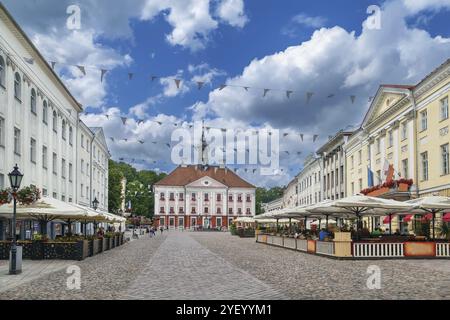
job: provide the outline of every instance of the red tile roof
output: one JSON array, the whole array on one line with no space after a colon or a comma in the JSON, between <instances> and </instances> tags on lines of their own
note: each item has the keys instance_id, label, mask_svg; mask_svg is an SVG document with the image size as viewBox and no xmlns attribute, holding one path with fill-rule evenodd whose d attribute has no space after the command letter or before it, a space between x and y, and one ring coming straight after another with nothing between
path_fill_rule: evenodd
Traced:
<instances>
[{"instance_id":1,"label":"red tile roof","mask_svg":"<svg viewBox=\"0 0 450 320\"><path fill-rule=\"evenodd\" d=\"M229 187L240 188L257 188L241 178L230 169L222 168L215 166L204 167L200 166L191 165L189 166L179 166L162 180L155 184L155 186L185 186L197 180L207 176Z\"/></svg>"}]
</instances>

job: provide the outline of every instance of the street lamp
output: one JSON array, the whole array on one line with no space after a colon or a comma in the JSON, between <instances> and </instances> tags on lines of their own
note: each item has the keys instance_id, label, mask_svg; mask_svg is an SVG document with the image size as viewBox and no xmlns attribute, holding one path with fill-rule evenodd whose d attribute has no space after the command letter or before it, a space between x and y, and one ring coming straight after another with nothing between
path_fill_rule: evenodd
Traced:
<instances>
[{"instance_id":1,"label":"street lamp","mask_svg":"<svg viewBox=\"0 0 450 320\"><path fill-rule=\"evenodd\" d=\"M20 187L23 176L18 167L16 163L13 171L8 174L12 190L13 202L13 208L12 231L12 241L10 255L10 259L9 274L14 275L21 273L21 257L20 258L20 262L18 267L17 264L17 253L16 230L16 215L17 197L16 193ZM21 256L21 250L19 255Z\"/></svg>"},{"instance_id":2,"label":"street lamp","mask_svg":"<svg viewBox=\"0 0 450 320\"><path fill-rule=\"evenodd\" d=\"M95 197L92 203L93 209L96 210L98 209L98 206L99 202L96 197Z\"/></svg>"}]
</instances>

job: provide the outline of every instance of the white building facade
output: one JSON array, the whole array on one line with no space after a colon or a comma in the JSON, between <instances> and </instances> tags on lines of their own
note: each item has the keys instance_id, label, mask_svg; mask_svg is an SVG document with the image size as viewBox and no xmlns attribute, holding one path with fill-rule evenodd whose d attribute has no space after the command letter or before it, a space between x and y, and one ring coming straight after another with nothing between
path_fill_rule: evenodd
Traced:
<instances>
[{"instance_id":1,"label":"white building facade","mask_svg":"<svg viewBox=\"0 0 450 320\"><path fill-rule=\"evenodd\" d=\"M304 167L297 177L298 185L298 192L297 196L298 198L297 202L299 206L306 206L313 205L322 201L321 184L321 168L320 163L322 159L311 156L305 160Z\"/></svg>"},{"instance_id":2,"label":"white building facade","mask_svg":"<svg viewBox=\"0 0 450 320\"><path fill-rule=\"evenodd\" d=\"M228 228L232 221L239 217L254 217L256 200L255 192L256 188L236 175L233 171L226 168L201 165L192 165L188 166L180 166L154 186L155 198L155 216L159 222L158 225L172 229L192 229L200 227L205 229Z\"/></svg>"},{"instance_id":3,"label":"white building facade","mask_svg":"<svg viewBox=\"0 0 450 320\"><path fill-rule=\"evenodd\" d=\"M104 139L93 139L94 143L101 152L100 159L105 159L99 162L91 160L80 147L81 132L93 132L83 124L79 117L83 109L3 6L0 5L0 189L9 187L8 174L16 164L24 175L22 186L34 185L42 191L42 195L52 197L65 202L71 202L90 206L95 195L82 197L81 184L95 188L102 199L98 198L100 208L106 210L108 190L107 178L109 153ZM81 158L86 158L84 166L99 168L100 176L104 180L96 180L92 183L83 176ZM1 221L0 226L0 239L4 238L8 230L6 221ZM94 128L95 136L103 136L101 128Z\"/></svg>"}]
</instances>

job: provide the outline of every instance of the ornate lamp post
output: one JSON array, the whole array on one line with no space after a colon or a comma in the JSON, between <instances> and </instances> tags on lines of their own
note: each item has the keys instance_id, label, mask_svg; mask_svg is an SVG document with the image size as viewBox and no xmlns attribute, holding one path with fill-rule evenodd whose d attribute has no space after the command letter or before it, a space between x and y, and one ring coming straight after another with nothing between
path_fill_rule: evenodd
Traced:
<instances>
[{"instance_id":1,"label":"ornate lamp post","mask_svg":"<svg viewBox=\"0 0 450 320\"><path fill-rule=\"evenodd\" d=\"M95 197L93 201L92 202L92 208L96 211L98 208L99 202L96 197ZM97 222L94 222L94 235L95 235L97 227Z\"/></svg>"},{"instance_id":2,"label":"ornate lamp post","mask_svg":"<svg viewBox=\"0 0 450 320\"><path fill-rule=\"evenodd\" d=\"M11 249L9 274L14 275L21 273L21 263L17 270L17 252L16 229L16 214L17 196L17 192L20 187L23 176L18 167L16 163L13 171L8 174L12 190L13 204L12 232L12 240Z\"/></svg>"}]
</instances>

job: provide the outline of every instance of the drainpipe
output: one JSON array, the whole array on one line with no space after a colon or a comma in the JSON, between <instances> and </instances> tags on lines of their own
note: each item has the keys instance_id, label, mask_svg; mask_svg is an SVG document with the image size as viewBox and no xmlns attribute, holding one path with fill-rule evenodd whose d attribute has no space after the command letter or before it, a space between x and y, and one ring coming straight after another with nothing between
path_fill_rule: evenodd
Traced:
<instances>
[{"instance_id":1,"label":"drainpipe","mask_svg":"<svg viewBox=\"0 0 450 320\"><path fill-rule=\"evenodd\" d=\"M90 177L90 191L89 200L90 198L89 207L91 207L93 199L92 198L93 189L92 188L92 183L93 161L92 162L93 156L92 154L93 150L93 141L94 141L96 137L95 133L93 133L93 136L90 142L90 173L89 171Z\"/></svg>"},{"instance_id":2,"label":"drainpipe","mask_svg":"<svg viewBox=\"0 0 450 320\"><path fill-rule=\"evenodd\" d=\"M417 108L416 101L414 95L413 89L409 89L412 105L413 103L413 123L414 139L413 146L414 150L415 166L415 172L416 194L416 198L420 197L419 196L419 162L418 147L418 143L417 138L418 140L417 119Z\"/></svg>"}]
</instances>

